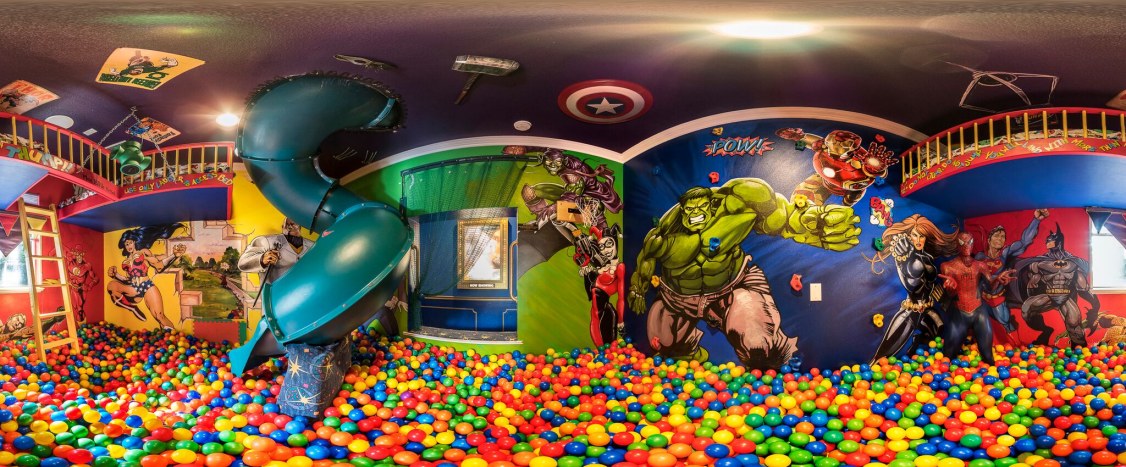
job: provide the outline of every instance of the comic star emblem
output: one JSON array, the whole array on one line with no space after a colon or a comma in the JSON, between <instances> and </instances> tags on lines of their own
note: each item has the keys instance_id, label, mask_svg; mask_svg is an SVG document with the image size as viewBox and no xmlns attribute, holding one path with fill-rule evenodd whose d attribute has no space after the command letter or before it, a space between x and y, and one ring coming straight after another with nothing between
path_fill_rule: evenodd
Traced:
<instances>
[{"instance_id":1,"label":"comic star emblem","mask_svg":"<svg viewBox=\"0 0 1126 467\"><path fill-rule=\"evenodd\" d=\"M562 91L558 97L558 105L563 112L575 119L589 123L604 124L620 123L636 119L648 111L652 104L653 98L647 89L636 83L617 80L591 80L573 84Z\"/></svg>"}]
</instances>

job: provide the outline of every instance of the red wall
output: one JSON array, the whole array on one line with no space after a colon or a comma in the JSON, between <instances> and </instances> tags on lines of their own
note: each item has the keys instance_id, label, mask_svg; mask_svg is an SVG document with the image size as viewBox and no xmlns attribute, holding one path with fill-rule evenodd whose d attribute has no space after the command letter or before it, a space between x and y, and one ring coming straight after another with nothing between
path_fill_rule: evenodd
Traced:
<instances>
[{"instance_id":1,"label":"red wall","mask_svg":"<svg viewBox=\"0 0 1126 467\"><path fill-rule=\"evenodd\" d=\"M102 234L92 230L64 223L60 223L64 250L85 251L84 260L90 263L89 267L92 272L87 278L87 282L92 284L91 290L85 291L86 301L84 308L87 322L98 322L104 319L103 305L104 285L102 280L104 275L102 247ZM30 323L30 303L29 294L25 292L0 293L0 331L4 330L4 325L13 315L24 314ZM61 305L62 301L59 289L48 288L39 294L41 304L40 309L45 311L54 309ZM48 263L44 263L44 279L58 279L56 269ZM56 255L52 242L48 241L42 254L47 255ZM15 220L13 215L6 213L0 213L4 218L4 224ZM72 303L76 309L80 305L75 292L72 292ZM64 253L69 268L73 264L73 255Z\"/></svg>"},{"instance_id":2,"label":"red wall","mask_svg":"<svg viewBox=\"0 0 1126 467\"><path fill-rule=\"evenodd\" d=\"M1045 240L1048 234L1055 229L1058 224L1065 237L1065 250L1074 255L1085 260L1090 261L1090 249L1089 245L1090 225L1089 217L1083 208L1049 209L1049 216L1041 222L1037 236L1021 257L1025 258L1037 256L1046 253ZM1018 240L1033 218L1033 210L997 214L967 219L965 223L967 231L975 234L975 250L981 251L985 245L983 234L999 224L1006 229L1008 243ZM1008 336L1000 325L994 322L994 334L996 343L1015 343L1010 338L1015 336L1017 344L1030 343L1038 333L1027 328L1018 308L1012 311L1021 326L1014 336ZM1097 294L1101 305L1100 310L1126 316L1126 294ZM1052 337L1052 342L1064 347L1069 344L1060 314L1055 310L1045 313L1046 323L1055 330ZM1101 329L1088 336L1088 344L1092 344L1101 340L1106 331ZM1091 305L1084 300L1079 298L1079 304L1084 316ZM1060 334L1064 336L1061 340L1055 341Z\"/></svg>"}]
</instances>

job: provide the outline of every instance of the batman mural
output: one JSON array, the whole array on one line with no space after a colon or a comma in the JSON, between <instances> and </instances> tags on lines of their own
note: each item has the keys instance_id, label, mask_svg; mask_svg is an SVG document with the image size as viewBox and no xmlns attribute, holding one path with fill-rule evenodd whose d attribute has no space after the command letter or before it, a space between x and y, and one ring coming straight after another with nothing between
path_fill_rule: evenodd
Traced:
<instances>
[{"instance_id":1,"label":"batman mural","mask_svg":"<svg viewBox=\"0 0 1126 467\"><path fill-rule=\"evenodd\" d=\"M1013 308L1019 308L1025 321L1031 329L1039 332L1033 343L1047 346L1054 330L1045 323L1044 314L1056 309L1062 317L1072 346L1087 346L1086 333L1095 329L1100 304L1098 298L1092 293L1089 281L1090 267L1086 261L1065 250L1065 240L1061 227L1056 222L1056 229L1047 236L1045 243L1048 253L1019 261L1015 267L1018 279L1010 286L1009 305ZM1091 305L1084 317L1077 298L1082 298Z\"/></svg>"}]
</instances>

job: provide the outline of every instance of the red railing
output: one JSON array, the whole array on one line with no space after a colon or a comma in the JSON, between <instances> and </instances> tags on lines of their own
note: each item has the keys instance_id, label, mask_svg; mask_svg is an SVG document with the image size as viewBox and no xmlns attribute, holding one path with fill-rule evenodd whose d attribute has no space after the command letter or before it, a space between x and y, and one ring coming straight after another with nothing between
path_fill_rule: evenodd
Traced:
<instances>
[{"instance_id":1,"label":"red railing","mask_svg":"<svg viewBox=\"0 0 1126 467\"><path fill-rule=\"evenodd\" d=\"M169 175L183 175L231 171L234 157L234 142L204 142L164 147L143 152L144 155L152 158L152 163L148 169L137 175L127 178L124 184L128 184L163 178Z\"/></svg>"},{"instance_id":2,"label":"red railing","mask_svg":"<svg viewBox=\"0 0 1126 467\"><path fill-rule=\"evenodd\" d=\"M0 124L0 144L7 144L39 151L62 160L54 168L70 173L74 173L73 167L79 167L117 185L119 172L117 163L108 157L109 151L87 138L71 131L40 120L20 115L0 112L0 118L7 124Z\"/></svg>"},{"instance_id":3,"label":"red railing","mask_svg":"<svg viewBox=\"0 0 1126 467\"><path fill-rule=\"evenodd\" d=\"M119 163L110 157L110 151L84 136L44 121L20 115L0 112L0 145L8 144L20 148L25 148L49 155L48 162L38 158L44 165L73 175L80 168L115 186L122 186L165 177L167 172L174 170L177 175L198 174L214 172L228 172L232 170L234 154L234 144L230 142L205 142L164 147L147 151L142 154L153 158L150 166L140 174L129 176L121 175Z\"/></svg>"},{"instance_id":4,"label":"red railing","mask_svg":"<svg viewBox=\"0 0 1126 467\"><path fill-rule=\"evenodd\" d=\"M1061 138L1071 138L1098 139L1116 143L1116 147L1126 145L1126 112L1120 110L1076 107L1018 111L983 117L948 129L917 144L901 154L902 192L906 193L925 179L933 179L944 169L950 167L967 167L966 158L972 160L982 152L997 148L1012 148L1040 140L1057 140ZM994 151L989 158L1003 159L1006 151Z\"/></svg>"}]
</instances>

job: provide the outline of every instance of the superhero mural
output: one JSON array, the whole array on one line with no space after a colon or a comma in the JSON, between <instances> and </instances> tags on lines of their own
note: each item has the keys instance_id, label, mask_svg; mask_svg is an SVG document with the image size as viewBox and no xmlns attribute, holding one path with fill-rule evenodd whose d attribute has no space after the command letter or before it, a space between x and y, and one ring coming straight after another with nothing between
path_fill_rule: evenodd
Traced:
<instances>
[{"instance_id":1,"label":"superhero mural","mask_svg":"<svg viewBox=\"0 0 1126 467\"><path fill-rule=\"evenodd\" d=\"M887 177L888 168L898 162L898 158L882 144L872 140L867 148L862 147L863 138L851 131L838 129L830 131L824 137L807 133L801 128L785 128L775 132L779 137L796 142L795 146L799 149L807 149L813 152L813 164L815 172L793 190L792 197L803 197L817 204L823 204L832 196L840 196L844 205L851 206L857 203L864 195L867 188L875 182L877 178Z\"/></svg>"},{"instance_id":2,"label":"superhero mural","mask_svg":"<svg viewBox=\"0 0 1126 467\"><path fill-rule=\"evenodd\" d=\"M18 339L32 336L30 299L26 288L28 282L26 257L17 214L0 212L0 341L8 339ZM70 273L70 251L100 251L102 234L85 228L62 222L60 226L64 260L64 270ZM103 317L101 301L91 302L79 302L78 296L82 295L91 298L100 296L100 287L83 287L83 292L79 293L80 286L70 274L72 308L78 321L101 321ZM63 303L60 289L39 289L38 299L42 311L56 311ZM85 257L83 269L88 271L82 286L89 285L92 278L95 282L102 271L101 254ZM44 275L40 280L50 281L58 279L58 271L53 263L45 262L39 272ZM44 319L44 330L64 330L62 315ZM53 246L48 246L51 241L41 242L42 247L47 249L44 254L53 255ZM90 290L99 290L91 294Z\"/></svg>"},{"instance_id":3,"label":"superhero mural","mask_svg":"<svg viewBox=\"0 0 1126 467\"><path fill-rule=\"evenodd\" d=\"M215 341L239 342L245 339L249 310L254 302L257 287L250 279L250 275L239 270L239 258L247 243L247 235L237 232L234 225L225 221L194 221L172 224L142 227L107 234L107 242L115 240L107 254L111 262L106 276L109 301L114 309L129 312L115 315L115 323L135 328L149 328L158 327L190 333Z\"/></svg>"},{"instance_id":4,"label":"superhero mural","mask_svg":"<svg viewBox=\"0 0 1126 467\"><path fill-rule=\"evenodd\" d=\"M1095 330L1100 303L1097 297L1092 294L1089 280L1090 268L1087 261L1067 251L1064 232L1057 223L1055 230L1049 232L1045 239L1046 254L1023 259L1016 264L1019 280L1010 295L1014 305L1019 302L1022 317L1032 330L1038 332L1033 344L1048 344L1051 335L1055 329L1048 326L1043 314L1053 311L1058 312L1062 318L1071 346L1087 346L1087 333ZM1080 297L1090 305L1085 313L1079 306Z\"/></svg>"},{"instance_id":5,"label":"superhero mural","mask_svg":"<svg viewBox=\"0 0 1126 467\"><path fill-rule=\"evenodd\" d=\"M187 228L183 223L139 227L124 231L120 236L117 243L122 259L119 266L110 266L106 271L107 283L106 290L115 306L128 311L139 321L148 323L150 314L158 327L170 330L175 329L173 321L165 314L165 305L160 290L153 281L154 276L163 273L186 253L186 246L179 244L170 247L166 253L154 253L152 249L155 243L166 240L174 235L177 230ZM142 303L146 310L142 310Z\"/></svg>"},{"instance_id":6,"label":"superhero mural","mask_svg":"<svg viewBox=\"0 0 1126 467\"><path fill-rule=\"evenodd\" d=\"M906 295L884 328L883 335L869 363L875 363L881 359L898 355L906 348L908 354L912 354L941 335L944 324L943 302L944 290L939 280L938 259L956 254L958 231L946 233L924 216L916 214L893 224L884 231L881 238L884 248L868 259L873 273L880 275L886 270L881 266L890 256L894 261L894 268Z\"/></svg>"},{"instance_id":7,"label":"superhero mural","mask_svg":"<svg viewBox=\"0 0 1126 467\"><path fill-rule=\"evenodd\" d=\"M87 259L87 250L82 246L72 247L64 246L64 256L66 263L66 271L73 298L73 303L76 319L80 322L85 322L87 318L86 311L90 294L101 282L100 274Z\"/></svg>"},{"instance_id":8,"label":"superhero mural","mask_svg":"<svg viewBox=\"0 0 1126 467\"><path fill-rule=\"evenodd\" d=\"M626 213L625 255L631 279L628 295L627 332L641 348L669 358L741 362L748 367L815 366L824 367L871 360L894 318L881 323L874 314L893 315L903 304L906 284L886 274L872 274L873 264L856 259L880 253L871 249L896 220L886 208L877 223L860 222L860 210L876 204L895 207L895 213L918 214L934 225L954 225L955 218L930 206L898 197L898 173L895 156L913 144L904 138L859 125L824 120L766 119L728 123L680 136L660 144L627 162L624 173L630 206ZM936 268L928 286L936 287Z\"/></svg>"},{"instance_id":9,"label":"superhero mural","mask_svg":"<svg viewBox=\"0 0 1126 467\"><path fill-rule=\"evenodd\" d=\"M563 250L573 251L574 275L580 278L589 303L590 340L596 346L610 343L622 335L626 304L625 281L625 265L618 254L623 232L620 225L609 222L606 214L619 214L624 204L615 187L615 172L602 162L595 166L578 156L556 148L509 146L502 151L506 154L537 156L538 161L530 170L543 170L550 180L523 184L519 190L521 201L534 218L519 225L520 275Z\"/></svg>"},{"instance_id":10,"label":"superhero mural","mask_svg":"<svg viewBox=\"0 0 1126 467\"><path fill-rule=\"evenodd\" d=\"M1068 346L1093 344L1115 333L1117 316L1103 307L1104 298L1091 291L1089 257L1089 220L1083 209L1036 209L966 219L967 230L983 241L975 257L985 263L994 274L1007 270L1013 270L1014 280L1003 286L993 286L982 293L992 325L996 343ZM1020 232L1020 237L1010 242L1008 232Z\"/></svg>"},{"instance_id":11,"label":"superhero mural","mask_svg":"<svg viewBox=\"0 0 1126 467\"><path fill-rule=\"evenodd\" d=\"M622 327L621 323L631 318L626 305L629 262L625 259L622 163L594 154L541 146L515 146L526 138L514 137L512 146L489 146L452 149L393 164L350 180L345 187L363 196L391 204L400 203L403 170L435 162L505 153L537 156L522 171L504 206L515 208L516 221L513 226L516 242L510 247L516 260L513 267L515 284L512 293L517 303L516 310L506 310L517 317L516 337L520 343L511 344L521 351L542 352L549 348L580 348L612 342ZM477 190L477 184L490 186L502 184L503 170L488 174L495 179L472 180L466 190Z\"/></svg>"},{"instance_id":12,"label":"superhero mural","mask_svg":"<svg viewBox=\"0 0 1126 467\"><path fill-rule=\"evenodd\" d=\"M631 279L630 306L636 313L648 315L646 329L652 349L661 355L706 360L707 354L700 344L704 332L696 327L701 322L724 333L740 362L751 368L779 368L790 361L797 348L796 339L783 332L779 313L764 272L740 245L751 234L779 237L826 250L839 251L850 249L858 243L859 219L849 207L831 205L823 207L807 203L794 203L777 193L763 179L735 178L716 188L694 187L687 190L646 236ZM658 290L656 300L648 307L644 295L652 283Z\"/></svg>"}]
</instances>

